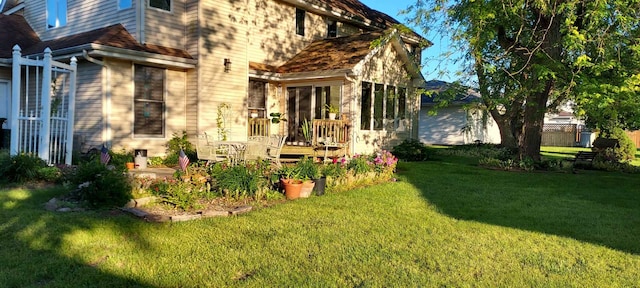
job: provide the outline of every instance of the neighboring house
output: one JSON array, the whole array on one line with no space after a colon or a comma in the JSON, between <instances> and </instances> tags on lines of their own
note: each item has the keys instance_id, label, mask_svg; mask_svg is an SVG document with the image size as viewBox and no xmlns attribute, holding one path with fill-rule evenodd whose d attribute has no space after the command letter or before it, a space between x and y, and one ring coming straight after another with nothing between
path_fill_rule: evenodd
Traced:
<instances>
[{"instance_id":1,"label":"neighboring house","mask_svg":"<svg viewBox=\"0 0 640 288\"><path fill-rule=\"evenodd\" d=\"M544 124L573 124L582 125L585 123L573 114L574 113L565 108L555 113L549 113L545 114Z\"/></svg>"},{"instance_id":2,"label":"neighboring house","mask_svg":"<svg viewBox=\"0 0 640 288\"><path fill-rule=\"evenodd\" d=\"M349 149L351 153L366 153L389 146L408 137L416 138L419 106L415 90L425 84L415 59L420 59L421 44L429 42L415 33L400 33L393 29L396 20L355 0L208 0L119 0L115 1L81 0L0 0L0 105L11 108L12 48L18 44L23 55L33 57L42 56L44 49L50 47L54 59L68 64L71 57L78 58L74 135L75 147L83 151L104 145L113 149L148 149L150 156L164 155L166 142L175 134L185 130L192 138L206 132L214 135L224 128L230 140L247 140L251 111L266 120L272 112L281 112L288 121L283 125L272 127L271 133L285 133L292 141L302 137L299 127L304 119L324 119L328 116L322 108L327 104L337 105L349 125ZM11 119L2 127L9 128L17 112L3 109L0 116ZM371 46L372 41L384 38L380 46ZM224 127L218 127L220 115Z\"/></svg>"},{"instance_id":3,"label":"neighboring house","mask_svg":"<svg viewBox=\"0 0 640 288\"><path fill-rule=\"evenodd\" d=\"M470 89L465 93L456 94L453 100L446 107L435 109L435 116L429 113L434 110L434 101L438 92L441 92L448 88L449 83L435 80L427 81L425 88L426 91L435 91L432 95L422 94L421 99L421 103L419 131L419 140L426 144L460 145L479 142L486 143L501 143L500 134L497 125L489 113L478 107L481 103L480 95L475 91Z\"/></svg>"}]
</instances>

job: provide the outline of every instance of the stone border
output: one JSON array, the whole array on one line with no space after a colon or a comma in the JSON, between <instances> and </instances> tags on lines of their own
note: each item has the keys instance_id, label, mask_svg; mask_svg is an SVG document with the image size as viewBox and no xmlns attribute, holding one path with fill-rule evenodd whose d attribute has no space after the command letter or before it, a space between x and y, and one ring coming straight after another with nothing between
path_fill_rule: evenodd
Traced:
<instances>
[{"instance_id":1,"label":"stone border","mask_svg":"<svg viewBox=\"0 0 640 288\"><path fill-rule=\"evenodd\" d=\"M205 218L224 217L247 213L253 210L253 206L242 206L234 208L230 210L210 210L198 211L194 214L176 215L171 215L173 216L156 214L147 212L139 208L157 200L156 196L146 197L137 199L133 199L123 207L120 210L127 212L137 217L150 222L181 222Z\"/></svg>"}]
</instances>

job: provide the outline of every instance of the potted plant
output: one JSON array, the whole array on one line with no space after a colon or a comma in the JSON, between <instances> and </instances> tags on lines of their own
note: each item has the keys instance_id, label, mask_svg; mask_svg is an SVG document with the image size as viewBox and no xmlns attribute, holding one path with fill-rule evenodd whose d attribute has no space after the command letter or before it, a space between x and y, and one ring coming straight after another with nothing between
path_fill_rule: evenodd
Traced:
<instances>
[{"instance_id":1,"label":"potted plant","mask_svg":"<svg viewBox=\"0 0 640 288\"><path fill-rule=\"evenodd\" d=\"M331 120L336 120L336 117L339 112L339 107L332 104L325 104L325 110L328 112L330 121Z\"/></svg>"},{"instance_id":2,"label":"potted plant","mask_svg":"<svg viewBox=\"0 0 640 288\"><path fill-rule=\"evenodd\" d=\"M306 119L304 119L301 125L303 136L305 138L307 145L310 145L312 141L312 131L313 127L312 126L312 122Z\"/></svg>"},{"instance_id":3,"label":"potted plant","mask_svg":"<svg viewBox=\"0 0 640 288\"><path fill-rule=\"evenodd\" d=\"M297 171L298 170L291 166L284 166L279 169L277 173L280 177L280 183L284 191L286 198L290 200L296 199L300 197L302 186L302 182L299 177Z\"/></svg>"},{"instance_id":4,"label":"potted plant","mask_svg":"<svg viewBox=\"0 0 640 288\"><path fill-rule=\"evenodd\" d=\"M318 167L311 158L305 156L297 162L294 168L297 172L298 176L302 179L302 189L300 193L300 198L306 198L310 196L312 192L315 185L314 179L319 178L319 171Z\"/></svg>"},{"instance_id":5,"label":"potted plant","mask_svg":"<svg viewBox=\"0 0 640 288\"><path fill-rule=\"evenodd\" d=\"M257 118L258 116L258 111L256 109L252 109L250 112L250 117L253 118Z\"/></svg>"},{"instance_id":6,"label":"potted plant","mask_svg":"<svg viewBox=\"0 0 640 288\"><path fill-rule=\"evenodd\" d=\"M282 113L278 112L273 112L268 115L271 117L271 123L275 124L279 124L282 121L288 121L282 116L284 116Z\"/></svg>"}]
</instances>

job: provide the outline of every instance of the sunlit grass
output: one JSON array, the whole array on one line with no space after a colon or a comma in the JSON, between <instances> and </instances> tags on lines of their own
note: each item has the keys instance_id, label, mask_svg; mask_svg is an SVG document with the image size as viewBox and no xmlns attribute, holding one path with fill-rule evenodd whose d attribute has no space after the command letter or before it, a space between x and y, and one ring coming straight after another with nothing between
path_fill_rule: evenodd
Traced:
<instances>
[{"instance_id":1,"label":"sunlit grass","mask_svg":"<svg viewBox=\"0 0 640 288\"><path fill-rule=\"evenodd\" d=\"M459 157L441 157L438 161L422 163L400 163L400 181L351 191L287 202L237 217L209 219L171 224L146 223L115 211L103 211L72 213L53 213L44 211L42 204L61 191L14 189L0 190L0 204L14 200L13 208L0 208L0 287L210 287L247 286L251 287L304 286L338 287L367 286L409 286L596 287L632 287L638 284L640 265L640 212L639 177L632 175L584 170L581 174L504 172L482 169Z\"/></svg>"}]
</instances>

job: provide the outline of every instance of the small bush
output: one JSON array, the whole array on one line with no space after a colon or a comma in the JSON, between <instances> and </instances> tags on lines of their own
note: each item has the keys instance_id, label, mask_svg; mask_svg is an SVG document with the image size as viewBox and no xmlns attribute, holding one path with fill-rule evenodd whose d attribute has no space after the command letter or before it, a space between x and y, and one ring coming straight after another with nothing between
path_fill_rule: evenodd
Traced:
<instances>
[{"instance_id":1,"label":"small bush","mask_svg":"<svg viewBox=\"0 0 640 288\"><path fill-rule=\"evenodd\" d=\"M361 174L363 174L371 171L372 169L371 164L367 157L362 155L356 155L347 163L346 167L348 171L349 170L353 171L356 175Z\"/></svg>"},{"instance_id":2,"label":"small bush","mask_svg":"<svg viewBox=\"0 0 640 288\"><path fill-rule=\"evenodd\" d=\"M432 153L430 149L425 145L419 141L415 139L406 139L400 144L394 147L391 152L399 159L403 161L424 161L428 160L432 157Z\"/></svg>"},{"instance_id":3,"label":"small bush","mask_svg":"<svg viewBox=\"0 0 640 288\"><path fill-rule=\"evenodd\" d=\"M606 138L615 139L619 141L619 147L613 148L609 148L605 149L611 151L603 151L599 153L598 157L600 161L619 162L627 162L632 160L635 158L636 148L634 143L628 136L622 128L616 128L611 131L607 133L603 133L602 137Z\"/></svg>"},{"instance_id":4,"label":"small bush","mask_svg":"<svg viewBox=\"0 0 640 288\"><path fill-rule=\"evenodd\" d=\"M99 161L95 160L80 164L75 170L66 170L72 174L67 176L73 186L79 188L73 192L71 196L77 200L84 201L90 206L95 208L100 207L105 207L122 206L132 198L132 189L131 182L128 175L123 173L121 169L109 169Z\"/></svg>"},{"instance_id":5,"label":"small bush","mask_svg":"<svg viewBox=\"0 0 640 288\"><path fill-rule=\"evenodd\" d=\"M311 158L305 156L296 163L295 168L299 177L304 180L315 179L319 177L320 175L318 165L315 164Z\"/></svg>"},{"instance_id":6,"label":"small bush","mask_svg":"<svg viewBox=\"0 0 640 288\"><path fill-rule=\"evenodd\" d=\"M180 179L170 179L168 180L163 180L155 182L150 185L150 189L153 194L163 199L163 201L171 204L177 208L184 210L195 209L201 208L199 200L207 197L207 191L204 185L195 185L188 181L184 181Z\"/></svg>"},{"instance_id":7,"label":"small bush","mask_svg":"<svg viewBox=\"0 0 640 288\"><path fill-rule=\"evenodd\" d=\"M327 164L321 167L321 173L323 176L330 177L344 177L346 174L346 167L341 163L334 163L330 164Z\"/></svg>"},{"instance_id":8,"label":"small bush","mask_svg":"<svg viewBox=\"0 0 640 288\"><path fill-rule=\"evenodd\" d=\"M215 184L217 189L218 189L227 197L238 199L249 197L254 197L260 189L264 188L266 184L260 170L242 165L236 165L222 170L216 175L212 175L216 180Z\"/></svg>"},{"instance_id":9,"label":"small bush","mask_svg":"<svg viewBox=\"0 0 640 288\"><path fill-rule=\"evenodd\" d=\"M20 154L12 156L8 159L8 163L5 155L3 158L3 171L4 178L10 182L22 183L31 181L40 180L39 175L40 169L47 167L46 162L37 156L32 154L20 153Z\"/></svg>"},{"instance_id":10,"label":"small bush","mask_svg":"<svg viewBox=\"0 0 640 288\"><path fill-rule=\"evenodd\" d=\"M188 139L186 131L180 132L182 133L174 132L172 138L167 142L166 147L166 156L164 162L165 165L170 166L174 166L178 164L178 160L180 149L184 150L185 153L189 159L197 159L197 154L193 145Z\"/></svg>"}]
</instances>

